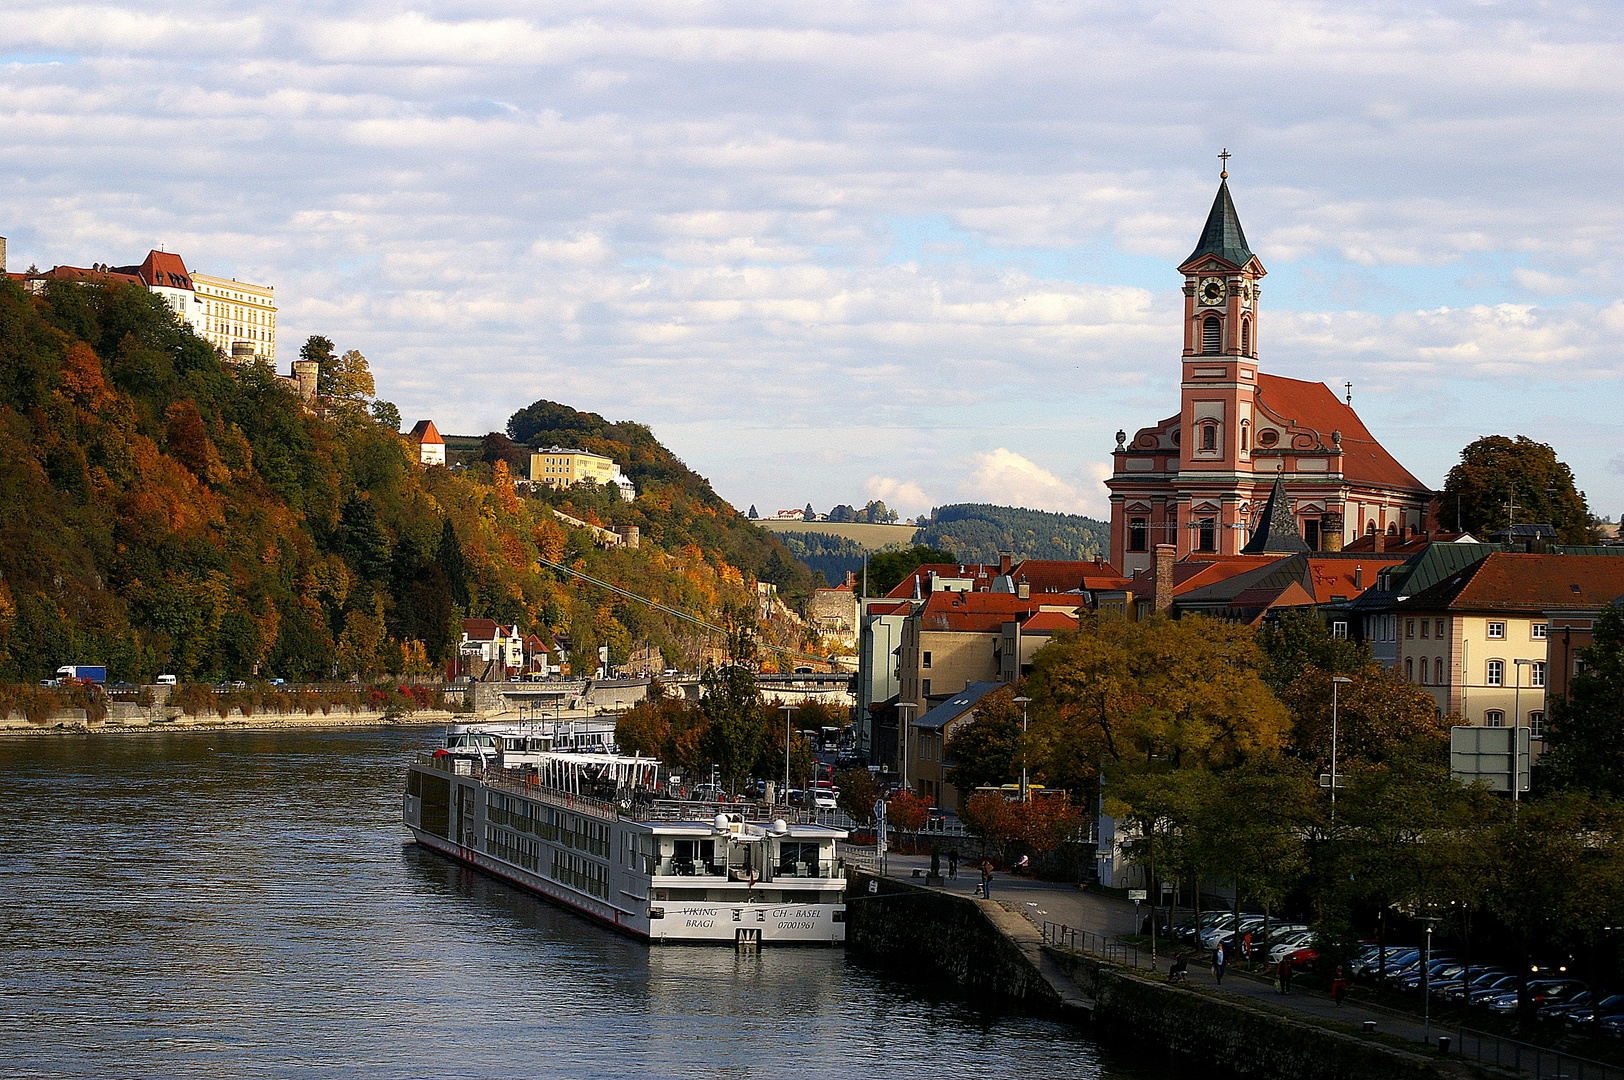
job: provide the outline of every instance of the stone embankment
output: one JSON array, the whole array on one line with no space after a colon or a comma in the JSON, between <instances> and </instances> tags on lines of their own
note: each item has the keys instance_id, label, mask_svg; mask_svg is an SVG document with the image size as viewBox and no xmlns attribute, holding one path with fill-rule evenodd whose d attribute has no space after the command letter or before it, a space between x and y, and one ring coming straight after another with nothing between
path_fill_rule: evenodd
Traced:
<instances>
[{"instance_id":1,"label":"stone embankment","mask_svg":"<svg viewBox=\"0 0 1624 1080\"><path fill-rule=\"evenodd\" d=\"M436 725L472 721L476 718L441 710L424 710L394 714L368 710L353 711L335 707L329 712L254 712L247 716L236 711L223 718L216 711L190 716L178 709L165 706L143 707L126 703L111 703L103 721L89 721L85 709L59 709L41 724L17 715L0 719L0 736L40 735L93 732L102 733L220 730L270 730L286 728L342 727L374 727L398 725Z\"/></svg>"},{"instance_id":2,"label":"stone embankment","mask_svg":"<svg viewBox=\"0 0 1624 1080\"><path fill-rule=\"evenodd\" d=\"M1138 1046L1220 1075L1277 1080L1422 1080L1477 1075L1465 1061L1443 1060L1233 999L1170 984L1146 973L1083 953L1045 946L1034 924L997 903L853 871L848 896L848 949L922 980L948 980L973 1000L1001 1000L1033 1012L1056 1015L1088 1026L1096 1039Z\"/></svg>"}]
</instances>

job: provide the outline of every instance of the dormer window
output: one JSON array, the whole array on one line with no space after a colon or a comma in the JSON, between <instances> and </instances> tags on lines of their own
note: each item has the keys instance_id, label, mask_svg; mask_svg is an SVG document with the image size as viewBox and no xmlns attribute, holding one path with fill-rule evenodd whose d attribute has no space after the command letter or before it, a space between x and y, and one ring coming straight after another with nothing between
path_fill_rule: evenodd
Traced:
<instances>
[{"instance_id":1,"label":"dormer window","mask_svg":"<svg viewBox=\"0 0 1624 1080\"><path fill-rule=\"evenodd\" d=\"M1215 316L1209 316L1203 321L1202 336L1202 350L1204 354L1216 354L1220 352L1222 341L1221 320Z\"/></svg>"}]
</instances>

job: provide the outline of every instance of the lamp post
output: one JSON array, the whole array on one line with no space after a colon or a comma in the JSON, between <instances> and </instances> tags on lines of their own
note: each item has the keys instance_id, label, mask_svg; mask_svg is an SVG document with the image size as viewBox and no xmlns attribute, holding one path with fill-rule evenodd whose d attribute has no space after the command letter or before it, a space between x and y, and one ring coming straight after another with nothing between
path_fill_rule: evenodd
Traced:
<instances>
[{"instance_id":1,"label":"lamp post","mask_svg":"<svg viewBox=\"0 0 1624 1080\"><path fill-rule=\"evenodd\" d=\"M1338 693L1340 684L1351 684L1353 679L1342 676L1332 676L1333 693L1332 734L1330 785L1331 818L1334 825L1335 819L1335 811L1337 782L1338 748Z\"/></svg>"},{"instance_id":2,"label":"lamp post","mask_svg":"<svg viewBox=\"0 0 1624 1080\"><path fill-rule=\"evenodd\" d=\"M787 807L790 787L790 762L791 714L793 707L789 705L779 706L785 713L785 753L784 776L784 791L783 796Z\"/></svg>"},{"instance_id":3,"label":"lamp post","mask_svg":"<svg viewBox=\"0 0 1624 1080\"><path fill-rule=\"evenodd\" d=\"M1516 675L1514 694L1514 712L1512 736L1512 759L1511 784L1514 803L1519 801L1519 786L1521 758L1519 730L1522 725L1522 716L1520 710L1520 691L1523 666L1536 663L1530 659L1516 658L1514 662Z\"/></svg>"},{"instance_id":4,"label":"lamp post","mask_svg":"<svg viewBox=\"0 0 1624 1080\"><path fill-rule=\"evenodd\" d=\"M1424 948L1423 950L1422 981L1424 1024L1423 1043L1430 1043L1430 968L1432 935L1438 921L1436 916L1424 916L1422 920L1425 930Z\"/></svg>"},{"instance_id":5,"label":"lamp post","mask_svg":"<svg viewBox=\"0 0 1624 1080\"><path fill-rule=\"evenodd\" d=\"M1023 803L1029 800L1026 737L1028 726L1027 704L1033 699L1023 696L1018 696L1011 699L1015 702L1022 705L1022 725L1023 737L1021 749L1022 764L1020 786L1020 798Z\"/></svg>"},{"instance_id":6,"label":"lamp post","mask_svg":"<svg viewBox=\"0 0 1624 1080\"><path fill-rule=\"evenodd\" d=\"M908 742L908 720L906 715L900 715L902 709L914 710L919 708L919 704L912 702L898 702L896 707L899 711L899 742L898 763L899 783L904 788L908 787L907 779L906 758Z\"/></svg>"}]
</instances>

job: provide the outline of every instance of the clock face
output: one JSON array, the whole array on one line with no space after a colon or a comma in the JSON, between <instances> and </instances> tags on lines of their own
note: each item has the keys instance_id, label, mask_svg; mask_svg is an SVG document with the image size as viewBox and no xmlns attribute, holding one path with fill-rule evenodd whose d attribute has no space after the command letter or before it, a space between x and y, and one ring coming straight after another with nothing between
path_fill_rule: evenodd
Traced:
<instances>
[{"instance_id":1,"label":"clock face","mask_svg":"<svg viewBox=\"0 0 1624 1080\"><path fill-rule=\"evenodd\" d=\"M1249 282L1242 282L1237 291L1242 307L1250 307L1253 295L1253 291Z\"/></svg>"},{"instance_id":2,"label":"clock face","mask_svg":"<svg viewBox=\"0 0 1624 1080\"><path fill-rule=\"evenodd\" d=\"M1211 306L1220 304L1224 301L1227 290L1224 280L1216 277L1209 277L1201 280L1199 287L1199 296L1202 304Z\"/></svg>"}]
</instances>

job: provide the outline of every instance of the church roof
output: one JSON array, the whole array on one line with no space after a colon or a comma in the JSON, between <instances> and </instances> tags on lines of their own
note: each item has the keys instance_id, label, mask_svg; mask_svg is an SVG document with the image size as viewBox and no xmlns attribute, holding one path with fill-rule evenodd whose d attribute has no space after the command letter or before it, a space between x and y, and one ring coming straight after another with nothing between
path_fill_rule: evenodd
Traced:
<instances>
[{"instance_id":1,"label":"church roof","mask_svg":"<svg viewBox=\"0 0 1624 1080\"><path fill-rule=\"evenodd\" d=\"M1219 188L1200 239L1195 249L1181 266L1207 255L1216 256L1238 267L1244 267L1254 256L1248 245L1225 180L1221 180Z\"/></svg>"},{"instance_id":2,"label":"church roof","mask_svg":"<svg viewBox=\"0 0 1624 1080\"><path fill-rule=\"evenodd\" d=\"M1277 475L1276 480L1251 538L1240 553L1247 555L1303 553L1311 550L1301 535L1287 500L1282 477Z\"/></svg>"},{"instance_id":3,"label":"church roof","mask_svg":"<svg viewBox=\"0 0 1624 1080\"><path fill-rule=\"evenodd\" d=\"M1325 446L1331 447L1333 433L1341 432L1342 472L1347 481L1423 491L1429 490L1377 442L1351 407L1340 400L1324 383L1299 380L1258 372L1258 400L1265 410L1297 426L1315 431Z\"/></svg>"}]
</instances>

